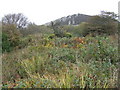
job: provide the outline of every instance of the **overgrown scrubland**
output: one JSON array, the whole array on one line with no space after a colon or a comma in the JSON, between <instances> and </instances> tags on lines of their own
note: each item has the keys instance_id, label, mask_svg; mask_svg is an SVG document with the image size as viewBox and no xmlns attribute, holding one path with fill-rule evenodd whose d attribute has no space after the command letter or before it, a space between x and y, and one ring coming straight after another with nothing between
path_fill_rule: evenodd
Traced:
<instances>
[{"instance_id":1,"label":"overgrown scrubland","mask_svg":"<svg viewBox=\"0 0 120 90\"><path fill-rule=\"evenodd\" d=\"M2 59L2 88L118 88L118 83L119 63L120 65L118 54L118 35L119 23L116 18L118 16L112 12L102 12L100 15L92 16L89 22L83 22L78 25L62 25L58 22L51 22L51 25L46 26L44 25L37 25L33 23L28 23L27 18L22 15L24 14L9 14L4 17L2 21Z\"/></svg>"},{"instance_id":2,"label":"overgrown scrubland","mask_svg":"<svg viewBox=\"0 0 120 90\"><path fill-rule=\"evenodd\" d=\"M91 88L113 88L117 87L118 71L117 72L118 66L118 48L117 37L113 36L98 36L94 37L88 36L84 37L60 38L57 37L49 40L48 36L45 36L38 34L35 35L31 35L22 39L23 43L24 46L24 44L27 46L21 49L18 49L9 53L4 53L3 56L3 88L73 88L77 87L84 88L86 87Z\"/></svg>"}]
</instances>

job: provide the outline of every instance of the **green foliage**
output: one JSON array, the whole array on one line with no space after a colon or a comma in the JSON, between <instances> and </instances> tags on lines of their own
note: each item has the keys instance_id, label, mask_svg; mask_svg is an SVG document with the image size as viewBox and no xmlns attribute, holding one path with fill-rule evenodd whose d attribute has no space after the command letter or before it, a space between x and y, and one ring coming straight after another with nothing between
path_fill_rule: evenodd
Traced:
<instances>
[{"instance_id":1,"label":"green foliage","mask_svg":"<svg viewBox=\"0 0 120 90\"><path fill-rule=\"evenodd\" d=\"M117 15L115 13L111 12L103 12L99 15L93 16L91 16L88 22L83 22L78 25L73 27L71 26L64 26L65 29L69 32L69 31L71 32L76 36L81 36L79 37L85 36L91 34L92 36L103 35L103 36L106 35L114 35L118 33L118 21L116 19Z\"/></svg>"},{"instance_id":2,"label":"green foliage","mask_svg":"<svg viewBox=\"0 0 120 90\"><path fill-rule=\"evenodd\" d=\"M103 11L102 10L100 16L105 18L110 19L116 21L116 18L119 16L113 12Z\"/></svg>"},{"instance_id":3,"label":"green foliage","mask_svg":"<svg viewBox=\"0 0 120 90\"><path fill-rule=\"evenodd\" d=\"M54 34L58 37L62 37L60 38L64 37L65 32L61 27L60 29L58 28L54 30Z\"/></svg>"},{"instance_id":4,"label":"green foliage","mask_svg":"<svg viewBox=\"0 0 120 90\"><path fill-rule=\"evenodd\" d=\"M51 22L51 28L53 29L55 36L63 38L66 32L63 27L63 26L60 25L60 23L55 23Z\"/></svg>"},{"instance_id":5,"label":"green foliage","mask_svg":"<svg viewBox=\"0 0 120 90\"><path fill-rule=\"evenodd\" d=\"M117 33L117 24L118 22L112 18L109 14L107 15L108 14L104 15L101 14L100 16L97 15L90 18L89 22L90 24L89 30L93 33L95 32L97 35L104 34L109 35L113 35Z\"/></svg>"},{"instance_id":6,"label":"green foliage","mask_svg":"<svg viewBox=\"0 0 120 90\"><path fill-rule=\"evenodd\" d=\"M15 25L3 25L2 32L3 32L2 35L2 43L3 41L2 46L3 52L10 52L12 49L13 48L19 45L20 37L21 34L20 33L17 29Z\"/></svg>"},{"instance_id":7,"label":"green foliage","mask_svg":"<svg viewBox=\"0 0 120 90\"><path fill-rule=\"evenodd\" d=\"M46 26L42 25L40 25L40 26L33 23L30 24L26 27L28 28L22 29L20 31L23 36L25 36L37 34L52 34L53 32L54 31L50 28Z\"/></svg>"},{"instance_id":8,"label":"green foliage","mask_svg":"<svg viewBox=\"0 0 120 90\"><path fill-rule=\"evenodd\" d=\"M39 36L33 36L33 35L26 38L23 38L27 44L28 42L28 48L27 46L23 49L15 51L17 52L13 52L6 54L3 58L4 62L2 67L5 72L3 72L3 87L5 88L9 87L18 88L73 88L78 87L83 88L87 87L92 88L115 88L117 84L117 68L116 66L119 61L118 58L117 43L116 39L106 36L108 37L102 37L98 36L96 37L92 37L88 36L80 39L74 37L70 38L60 38L48 39L47 37ZM79 42L79 40L83 40L84 38L84 43ZM16 80L13 83L12 80ZM6 81L11 81L9 82L4 82ZM77 43L72 43L75 42Z\"/></svg>"},{"instance_id":9,"label":"green foliage","mask_svg":"<svg viewBox=\"0 0 120 90\"><path fill-rule=\"evenodd\" d=\"M68 33L65 33L64 37L71 38L72 36L72 34L67 32Z\"/></svg>"},{"instance_id":10,"label":"green foliage","mask_svg":"<svg viewBox=\"0 0 120 90\"><path fill-rule=\"evenodd\" d=\"M88 34L89 34L89 24L86 22L82 22L82 23L75 27L75 31L73 32L78 36L82 36L80 37L85 36Z\"/></svg>"},{"instance_id":11,"label":"green foliage","mask_svg":"<svg viewBox=\"0 0 120 90\"><path fill-rule=\"evenodd\" d=\"M84 55L87 55L85 60L84 61L88 62L88 58L91 62L91 60L98 60L99 61L100 59L101 63L103 61L107 62L114 63L118 62L118 53L117 52L118 48L116 46L115 47L113 43L112 45L110 41L109 43L110 39L111 38L103 37L97 37L99 36L95 37L97 39L91 38L87 38L87 40L85 41L90 42L92 41L92 43L89 43L87 46L87 53L85 48L85 51L83 48L82 52L86 54ZM116 42L111 42L114 43Z\"/></svg>"},{"instance_id":12,"label":"green foliage","mask_svg":"<svg viewBox=\"0 0 120 90\"><path fill-rule=\"evenodd\" d=\"M55 36L55 34L51 34L48 38L53 39Z\"/></svg>"},{"instance_id":13,"label":"green foliage","mask_svg":"<svg viewBox=\"0 0 120 90\"><path fill-rule=\"evenodd\" d=\"M69 38L72 37L72 34L68 32L67 33L64 27L64 26L55 26L57 27L53 28L54 32L55 33L48 37L52 39L53 38L56 36L57 37L61 37L61 38L65 37Z\"/></svg>"},{"instance_id":14,"label":"green foliage","mask_svg":"<svg viewBox=\"0 0 120 90\"><path fill-rule=\"evenodd\" d=\"M20 31L16 27L16 25L10 24L3 25L2 44L3 52L10 52L8 53L2 53L2 61L3 59L2 66L3 70L2 71L3 83L2 87L5 88L77 88L112 88L116 88L118 81L117 82L118 76L118 65L119 61L118 56L118 35L111 35L116 33L116 21L114 17L114 13L103 13L103 16L93 16L89 22L84 22L76 26L62 26L58 24L53 24L51 28L43 25L39 26L34 24L30 24L26 29L26 31L21 30L21 33L26 37L21 37Z\"/></svg>"},{"instance_id":15,"label":"green foliage","mask_svg":"<svg viewBox=\"0 0 120 90\"><path fill-rule=\"evenodd\" d=\"M2 52L8 52L12 51L13 47L12 44L13 43L9 41L9 37L6 35L8 34L2 33Z\"/></svg>"},{"instance_id":16,"label":"green foliage","mask_svg":"<svg viewBox=\"0 0 120 90\"><path fill-rule=\"evenodd\" d=\"M115 35L117 32L117 22L110 19L109 19L102 17L98 16L95 16L91 17L91 18L88 23L84 22L79 25L75 27L74 34L76 34L78 36L85 36L91 34L92 36L103 35L101 36L108 35Z\"/></svg>"}]
</instances>

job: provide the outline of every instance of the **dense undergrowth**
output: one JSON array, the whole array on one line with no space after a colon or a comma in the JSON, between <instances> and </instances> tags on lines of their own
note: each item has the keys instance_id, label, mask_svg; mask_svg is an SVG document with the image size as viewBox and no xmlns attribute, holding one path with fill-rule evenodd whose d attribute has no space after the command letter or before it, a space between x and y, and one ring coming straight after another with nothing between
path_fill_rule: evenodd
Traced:
<instances>
[{"instance_id":1,"label":"dense undergrowth","mask_svg":"<svg viewBox=\"0 0 120 90\"><path fill-rule=\"evenodd\" d=\"M83 37L62 38L58 38L56 37L50 40L46 34L45 36L38 34L35 35L33 35L22 38L20 46L16 47L17 49L14 50L9 53L3 53L3 61L2 65L3 71L2 75L3 81L3 88L73 88L77 87L84 88L86 87L91 88L115 88L117 87L118 67L118 49L117 38L114 36L99 36L93 37L89 36Z\"/></svg>"}]
</instances>

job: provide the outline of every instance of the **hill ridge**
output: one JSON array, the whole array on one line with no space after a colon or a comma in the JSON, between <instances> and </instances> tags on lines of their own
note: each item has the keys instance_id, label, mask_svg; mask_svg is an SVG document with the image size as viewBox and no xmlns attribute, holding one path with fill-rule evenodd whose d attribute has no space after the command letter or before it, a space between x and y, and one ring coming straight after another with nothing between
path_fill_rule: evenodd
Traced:
<instances>
[{"instance_id":1,"label":"hill ridge","mask_svg":"<svg viewBox=\"0 0 120 90\"><path fill-rule=\"evenodd\" d=\"M88 22L88 21L91 16L90 15L82 14L78 13L78 14L69 15L64 17L62 17L47 23L44 25L50 25L51 22L55 22L53 23L59 22L61 26L62 25L77 25L81 23L82 22Z\"/></svg>"}]
</instances>

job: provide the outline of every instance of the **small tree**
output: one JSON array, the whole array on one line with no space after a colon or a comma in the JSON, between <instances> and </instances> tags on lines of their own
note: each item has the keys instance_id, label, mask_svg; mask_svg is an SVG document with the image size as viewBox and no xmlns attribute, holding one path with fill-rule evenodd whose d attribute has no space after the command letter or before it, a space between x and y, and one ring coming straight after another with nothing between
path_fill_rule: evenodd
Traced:
<instances>
[{"instance_id":1,"label":"small tree","mask_svg":"<svg viewBox=\"0 0 120 90\"><path fill-rule=\"evenodd\" d=\"M98 16L103 17L108 19L115 20L116 22L116 20L118 16L118 15L113 12L111 12L101 11L101 14Z\"/></svg>"},{"instance_id":2,"label":"small tree","mask_svg":"<svg viewBox=\"0 0 120 90\"><path fill-rule=\"evenodd\" d=\"M96 34L108 34L109 35L117 33L117 23L118 23L116 19L117 16L115 16L117 15L112 12L102 12L100 15L92 16L89 21L90 27L89 29L93 32L96 32Z\"/></svg>"},{"instance_id":3,"label":"small tree","mask_svg":"<svg viewBox=\"0 0 120 90\"><path fill-rule=\"evenodd\" d=\"M54 32L55 36L60 37L64 37L65 32L63 28L60 24L59 22L53 23L55 22L51 22L51 26Z\"/></svg>"},{"instance_id":4,"label":"small tree","mask_svg":"<svg viewBox=\"0 0 120 90\"><path fill-rule=\"evenodd\" d=\"M3 26L5 24L14 24L18 27L16 28L22 28L26 27L28 23L28 19L21 13L17 13L19 14L9 14L5 15L2 19L2 22Z\"/></svg>"}]
</instances>

